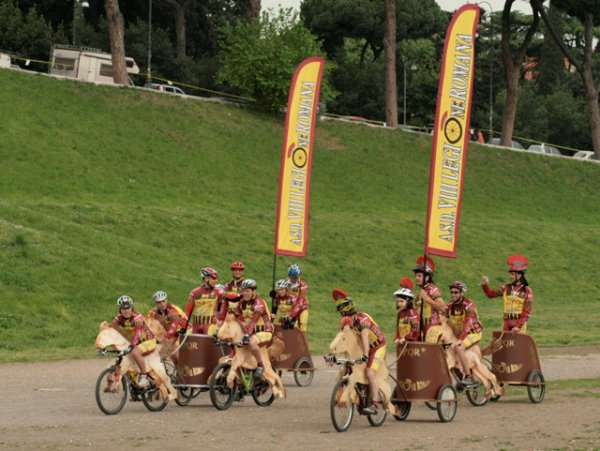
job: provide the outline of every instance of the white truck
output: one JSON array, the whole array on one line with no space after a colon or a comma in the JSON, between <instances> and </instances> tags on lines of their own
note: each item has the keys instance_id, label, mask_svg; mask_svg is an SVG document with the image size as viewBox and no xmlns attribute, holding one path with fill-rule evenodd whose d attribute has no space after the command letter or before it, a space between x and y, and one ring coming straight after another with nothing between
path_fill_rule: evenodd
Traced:
<instances>
[{"instance_id":1,"label":"white truck","mask_svg":"<svg viewBox=\"0 0 600 451\"><path fill-rule=\"evenodd\" d=\"M111 55L108 53L104 53L97 49L64 45L53 45L51 52L51 63L49 69L49 74L60 76L96 83L114 84ZM127 74L137 74L141 71L132 57L126 57ZM128 84L133 85L131 78Z\"/></svg>"}]
</instances>

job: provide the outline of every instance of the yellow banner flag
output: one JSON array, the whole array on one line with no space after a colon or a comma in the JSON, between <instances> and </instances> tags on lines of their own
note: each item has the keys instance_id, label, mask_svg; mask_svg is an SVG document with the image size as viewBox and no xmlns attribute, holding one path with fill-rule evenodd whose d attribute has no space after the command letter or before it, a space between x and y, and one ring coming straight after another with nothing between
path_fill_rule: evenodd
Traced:
<instances>
[{"instance_id":1,"label":"yellow banner flag","mask_svg":"<svg viewBox=\"0 0 600 451\"><path fill-rule=\"evenodd\" d=\"M437 255L454 258L456 254L465 167L466 163L475 64L474 55L475 35L479 19L479 6L468 3L456 11L447 31L438 92L431 158L425 252Z\"/></svg>"},{"instance_id":2,"label":"yellow banner flag","mask_svg":"<svg viewBox=\"0 0 600 451\"><path fill-rule=\"evenodd\" d=\"M293 77L289 93L280 167L279 190L275 236L275 253L280 255L305 256L307 250L309 213L310 183L315 125L324 63L324 57L310 57L300 63Z\"/></svg>"}]
</instances>

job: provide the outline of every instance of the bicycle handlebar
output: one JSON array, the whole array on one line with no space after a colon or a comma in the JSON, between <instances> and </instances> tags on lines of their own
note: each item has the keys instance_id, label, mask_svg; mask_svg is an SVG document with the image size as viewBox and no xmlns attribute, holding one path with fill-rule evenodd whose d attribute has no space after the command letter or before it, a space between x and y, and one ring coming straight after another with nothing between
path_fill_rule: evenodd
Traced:
<instances>
[{"instance_id":1,"label":"bicycle handlebar","mask_svg":"<svg viewBox=\"0 0 600 451\"><path fill-rule=\"evenodd\" d=\"M343 365L352 366L357 365L362 363L366 363L360 358L356 359L353 359L339 358L333 355L325 355L323 356L325 360L325 361L329 363L333 363L339 365Z\"/></svg>"}]
</instances>

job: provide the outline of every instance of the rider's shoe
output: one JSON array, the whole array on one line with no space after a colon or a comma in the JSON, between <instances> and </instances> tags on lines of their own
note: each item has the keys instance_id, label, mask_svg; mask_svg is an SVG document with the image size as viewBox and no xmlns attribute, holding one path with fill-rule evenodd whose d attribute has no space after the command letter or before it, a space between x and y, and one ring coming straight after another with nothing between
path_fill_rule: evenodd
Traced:
<instances>
[{"instance_id":1,"label":"rider's shoe","mask_svg":"<svg viewBox=\"0 0 600 451\"><path fill-rule=\"evenodd\" d=\"M372 404L363 408L362 413L368 415L373 415L377 413L377 405L372 403Z\"/></svg>"},{"instance_id":2,"label":"rider's shoe","mask_svg":"<svg viewBox=\"0 0 600 451\"><path fill-rule=\"evenodd\" d=\"M237 390L236 390L234 394L234 400L238 402L243 402L244 400L244 396L241 388Z\"/></svg>"},{"instance_id":3,"label":"rider's shoe","mask_svg":"<svg viewBox=\"0 0 600 451\"><path fill-rule=\"evenodd\" d=\"M137 383L138 387L143 388L148 387L150 383L147 375L145 374L140 374L138 378Z\"/></svg>"},{"instance_id":4,"label":"rider's shoe","mask_svg":"<svg viewBox=\"0 0 600 451\"><path fill-rule=\"evenodd\" d=\"M472 375L467 375L461 380L460 384L464 387L466 388L475 386L478 383L473 379Z\"/></svg>"},{"instance_id":5,"label":"rider's shoe","mask_svg":"<svg viewBox=\"0 0 600 451\"><path fill-rule=\"evenodd\" d=\"M254 374L254 376L257 377L259 377L263 375L264 371L264 367L263 366L259 366L255 369Z\"/></svg>"}]
</instances>

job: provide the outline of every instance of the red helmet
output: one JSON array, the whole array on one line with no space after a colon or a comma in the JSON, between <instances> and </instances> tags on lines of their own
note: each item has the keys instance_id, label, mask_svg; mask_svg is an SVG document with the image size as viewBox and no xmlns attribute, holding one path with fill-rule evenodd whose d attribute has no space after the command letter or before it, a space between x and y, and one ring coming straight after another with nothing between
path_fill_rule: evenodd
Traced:
<instances>
[{"instance_id":1,"label":"red helmet","mask_svg":"<svg viewBox=\"0 0 600 451\"><path fill-rule=\"evenodd\" d=\"M525 256L519 254L515 254L508 257L507 262L509 266L508 272L519 272L523 273L527 270L528 260Z\"/></svg>"},{"instance_id":2,"label":"red helmet","mask_svg":"<svg viewBox=\"0 0 600 451\"><path fill-rule=\"evenodd\" d=\"M451 284L449 286L450 289L454 288L459 290L460 292L465 293L466 293L467 289L465 282L458 280L456 281L455 281Z\"/></svg>"},{"instance_id":3,"label":"red helmet","mask_svg":"<svg viewBox=\"0 0 600 451\"><path fill-rule=\"evenodd\" d=\"M236 261L236 262L231 263L230 268L231 270L240 269L238 270L243 270L245 269L245 265L241 262L240 261Z\"/></svg>"},{"instance_id":4,"label":"red helmet","mask_svg":"<svg viewBox=\"0 0 600 451\"><path fill-rule=\"evenodd\" d=\"M216 279L218 278L218 272L214 269L210 267L206 267L201 269L201 277L203 278L208 277Z\"/></svg>"}]
</instances>

